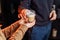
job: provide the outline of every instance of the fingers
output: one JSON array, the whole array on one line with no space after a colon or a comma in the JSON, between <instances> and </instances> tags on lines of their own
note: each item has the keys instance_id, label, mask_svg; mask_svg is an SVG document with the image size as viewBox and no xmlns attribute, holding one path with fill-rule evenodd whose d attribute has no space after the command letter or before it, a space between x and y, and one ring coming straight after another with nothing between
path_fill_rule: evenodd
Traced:
<instances>
[{"instance_id":1,"label":"fingers","mask_svg":"<svg viewBox=\"0 0 60 40\"><path fill-rule=\"evenodd\" d=\"M49 16L49 18L51 18L53 13L53 11L52 11Z\"/></svg>"},{"instance_id":2,"label":"fingers","mask_svg":"<svg viewBox=\"0 0 60 40\"><path fill-rule=\"evenodd\" d=\"M26 23L25 26L27 26L29 28L33 27L35 25L35 21L34 21L30 23Z\"/></svg>"},{"instance_id":3,"label":"fingers","mask_svg":"<svg viewBox=\"0 0 60 40\"><path fill-rule=\"evenodd\" d=\"M56 15L54 14L52 18L49 20L56 20Z\"/></svg>"},{"instance_id":4,"label":"fingers","mask_svg":"<svg viewBox=\"0 0 60 40\"><path fill-rule=\"evenodd\" d=\"M50 17L51 19L49 20L56 20L56 18L57 16L55 11L54 10L50 13Z\"/></svg>"},{"instance_id":5,"label":"fingers","mask_svg":"<svg viewBox=\"0 0 60 40\"><path fill-rule=\"evenodd\" d=\"M27 23L28 19L26 15L26 10L24 10L23 15L24 20L25 20Z\"/></svg>"},{"instance_id":6,"label":"fingers","mask_svg":"<svg viewBox=\"0 0 60 40\"><path fill-rule=\"evenodd\" d=\"M20 11L18 15L18 18L25 18L23 17L24 13L24 9L23 11Z\"/></svg>"},{"instance_id":7,"label":"fingers","mask_svg":"<svg viewBox=\"0 0 60 40\"><path fill-rule=\"evenodd\" d=\"M18 14L18 18L22 18L22 15L20 14Z\"/></svg>"},{"instance_id":8,"label":"fingers","mask_svg":"<svg viewBox=\"0 0 60 40\"><path fill-rule=\"evenodd\" d=\"M26 15L26 9L24 9L18 14L18 18L24 19L27 23L28 19Z\"/></svg>"},{"instance_id":9,"label":"fingers","mask_svg":"<svg viewBox=\"0 0 60 40\"><path fill-rule=\"evenodd\" d=\"M54 16L53 18L49 19L53 21L53 20L57 20L56 19Z\"/></svg>"}]
</instances>

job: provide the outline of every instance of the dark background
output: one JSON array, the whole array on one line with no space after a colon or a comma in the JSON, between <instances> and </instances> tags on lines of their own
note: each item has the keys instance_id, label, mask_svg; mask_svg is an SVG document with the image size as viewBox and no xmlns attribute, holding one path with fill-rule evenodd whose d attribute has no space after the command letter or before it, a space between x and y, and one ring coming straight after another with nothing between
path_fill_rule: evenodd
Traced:
<instances>
[{"instance_id":1,"label":"dark background","mask_svg":"<svg viewBox=\"0 0 60 40\"><path fill-rule=\"evenodd\" d=\"M0 23L2 23L3 24L2 29L10 25L12 23L18 20L18 12L17 12L18 6L22 0L0 0ZM60 40L60 0L55 0L54 4L56 5L56 11L58 16L57 18L57 20L53 21L52 25L51 34L50 34L49 40ZM57 36L54 38L54 37L52 37L52 30L55 28L57 30ZM25 40L28 40L26 39L28 35L27 35L27 33L26 33L26 36L24 36L24 38ZM26 38L25 37L26 37Z\"/></svg>"}]
</instances>

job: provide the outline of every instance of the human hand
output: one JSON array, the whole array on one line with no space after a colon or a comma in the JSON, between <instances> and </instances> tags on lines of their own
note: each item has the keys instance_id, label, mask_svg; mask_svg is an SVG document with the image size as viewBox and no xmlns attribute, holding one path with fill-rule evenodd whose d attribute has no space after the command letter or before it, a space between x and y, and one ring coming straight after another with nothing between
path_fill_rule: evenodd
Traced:
<instances>
[{"instance_id":1,"label":"human hand","mask_svg":"<svg viewBox=\"0 0 60 40\"><path fill-rule=\"evenodd\" d=\"M55 10L52 10L52 11L49 16L49 17L51 21L56 20L57 16Z\"/></svg>"},{"instance_id":2,"label":"human hand","mask_svg":"<svg viewBox=\"0 0 60 40\"><path fill-rule=\"evenodd\" d=\"M29 28L33 27L35 24L35 19L34 21L29 23L25 23L24 25Z\"/></svg>"},{"instance_id":3,"label":"human hand","mask_svg":"<svg viewBox=\"0 0 60 40\"><path fill-rule=\"evenodd\" d=\"M22 19L17 22L20 24L25 24L25 21Z\"/></svg>"},{"instance_id":4,"label":"human hand","mask_svg":"<svg viewBox=\"0 0 60 40\"><path fill-rule=\"evenodd\" d=\"M2 24L0 24L0 27L2 27Z\"/></svg>"},{"instance_id":5,"label":"human hand","mask_svg":"<svg viewBox=\"0 0 60 40\"><path fill-rule=\"evenodd\" d=\"M28 19L26 15L26 13L27 9L23 9L18 12L19 14L18 13L18 18L24 19L26 23L28 20Z\"/></svg>"}]
</instances>

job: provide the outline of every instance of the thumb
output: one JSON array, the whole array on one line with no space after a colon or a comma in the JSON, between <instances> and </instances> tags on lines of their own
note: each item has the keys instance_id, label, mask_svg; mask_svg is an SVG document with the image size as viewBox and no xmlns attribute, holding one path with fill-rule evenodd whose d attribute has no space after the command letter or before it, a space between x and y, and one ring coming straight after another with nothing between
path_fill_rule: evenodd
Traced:
<instances>
[{"instance_id":1,"label":"thumb","mask_svg":"<svg viewBox=\"0 0 60 40\"><path fill-rule=\"evenodd\" d=\"M52 11L49 16L49 18L51 18L53 13L53 11Z\"/></svg>"}]
</instances>

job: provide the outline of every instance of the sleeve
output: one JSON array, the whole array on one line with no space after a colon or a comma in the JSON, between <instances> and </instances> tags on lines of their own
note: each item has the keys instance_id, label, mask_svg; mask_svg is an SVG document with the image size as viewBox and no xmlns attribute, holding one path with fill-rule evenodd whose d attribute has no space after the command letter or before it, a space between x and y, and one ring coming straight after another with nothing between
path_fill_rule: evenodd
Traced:
<instances>
[{"instance_id":1,"label":"sleeve","mask_svg":"<svg viewBox=\"0 0 60 40\"><path fill-rule=\"evenodd\" d=\"M4 34L2 32L0 28L0 40L6 40L6 38Z\"/></svg>"},{"instance_id":2,"label":"sleeve","mask_svg":"<svg viewBox=\"0 0 60 40\"><path fill-rule=\"evenodd\" d=\"M52 8L54 4L54 0L48 0L48 5L50 13L52 10Z\"/></svg>"},{"instance_id":3,"label":"sleeve","mask_svg":"<svg viewBox=\"0 0 60 40\"><path fill-rule=\"evenodd\" d=\"M29 28L23 25L20 25L19 27L12 35L8 40L22 40L25 33L28 29Z\"/></svg>"},{"instance_id":4,"label":"sleeve","mask_svg":"<svg viewBox=\"0 0 60 40\"><path fill-rule=\"evenodd\" d=\"M19 20L15 22L9 26L3 29L2 30L2 31L6 38L9 38L13 32L17 29L20 24L17 22L21 20Z\"/></svg>"},{"instance_id":5,"label":"sleeve","mask_svg":"<svg viewBox=\"0 0 60 40\"><path fill-rule=\"evenodd\" d=\"M22 2L21 0L20 7L20 8L29 9L31 4L31 0L23 0Z\"/></svg>"}]
</instances>

